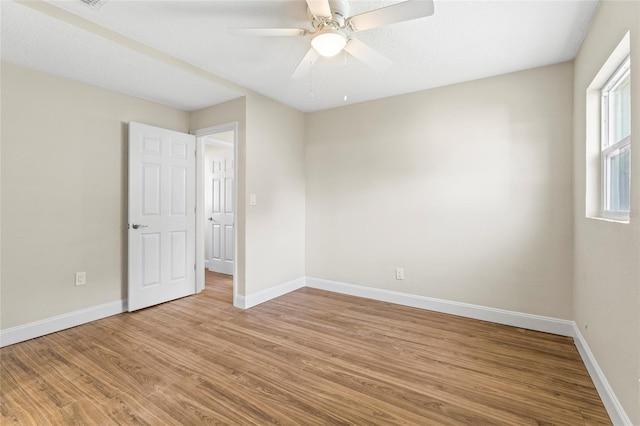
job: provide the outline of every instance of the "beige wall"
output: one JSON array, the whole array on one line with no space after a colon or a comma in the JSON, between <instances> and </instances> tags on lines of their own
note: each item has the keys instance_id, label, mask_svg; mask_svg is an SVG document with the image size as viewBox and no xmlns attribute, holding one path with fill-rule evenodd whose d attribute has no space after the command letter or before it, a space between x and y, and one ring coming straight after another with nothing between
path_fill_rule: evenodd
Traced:
<instances>
[{"instance_id":1,"label":"beige wall","mask_svg":"<svg viewBox=\"0 0 640 426\"><path fill-rule=\"evenodd\" d=\"M305 272L305 224L304 114L270 99L257 95L248 95L247 100L247 183L246 191L247 217L246 261L248 266L246 272L246 294L249 295L304 276ZM256 194L257 202L255 206L248 205L249 194Z\"/></svg>"},{"instance_id":2,"label":"beige wall","mask_svg":"<svg viewBox=\"0 0 640 426\"><path fill-rule=\"evenodd\" d=\"M256 94L250 94L243 98L191 113L191 130L195 130L236 121L238 122L238 157L235 164L238 169L238 211L236 217L238 237L238 294L244 297L304 276L304 222L305 218L304 149L304 114L274 101ZM257 194L257 205L249 206L249 194Z\"/></svg>"},{"instance_id":3,"label":"beige wall","mask_svg":"<svg viewBox=\"0 0 640 426\"><path fill-rule=\"evenodd\" d=\"M126 186L128 121L134 121L186 132L189 128L189 113L13 65L2 63L1 87L2 95L2 161L1 168L2 228L1 314L0 319L2 329L126 298L126 229L127 225ZM75 287L76 271L87 271L87 286Z\"/></svg>"},{"instance_id":4,"label":"beige wall","mask_svg":"<svg viewBox=\"0 0 640 426\"><path fill-rule=\"evenodd\" d=\"M640 190L640 166L640 147L636 136L632 136L632 193L631 197L632 215L630 224L624 224L585 218L585 165L586 161L585 152L586 127L585 116L586 89L626 32L631 30L632 134L637 135L640 130L640 108L636 103L640 98L640 2L606 1L601 4L586 38L575 60L574 121L574 156L575 272L574 301L576 322L609 382L633 424L640 425Z\"/></svg>"},{"instance_id":5,"label":"beige wall","mask_svg":"<svg viewBox=\"0 0 640 426\"><path fill-rule=\"evenodd\" d=\"M191 113L177 110L9 64L2 64L2 252L1 325L3 329L126 298L126 180L127 122L135 121L185 132L232 122L238 122L238 210L237 214L238 250L238 295L247 295L304 276L304 114L258 95L238 99ZM245 186L250 183L259 203L247 211ZM88 285L81 287L74 286L75 271L87 271ZM251 115L252 125L246 126L246 116ZM252 262L245 264L245 249ZM247 175L247 157L252 171ZM247 226L251 228L251 234L245 238Z\"/></svg>"},{"instance_id":6,"label":"beige wall","mask_svg":"<svg viewBox=\"0 0 640 426\"><path fill-rule=\"evenodd\" d=\"M307 173L306 270L307 276L516 311L568 319L572 318L572 236L571 159L572 63L568 63L308 114L306 160ZM405 268L405 280L395 281L394 267Z\"/></svg>"}]
</instances>

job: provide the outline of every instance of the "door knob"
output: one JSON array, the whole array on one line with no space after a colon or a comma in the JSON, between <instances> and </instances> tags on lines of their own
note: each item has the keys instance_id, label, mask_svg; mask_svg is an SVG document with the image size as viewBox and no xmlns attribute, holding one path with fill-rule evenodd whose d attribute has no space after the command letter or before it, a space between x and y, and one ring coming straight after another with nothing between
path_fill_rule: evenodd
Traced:
<instances>
[{"instance_id":1,"label":"door knob","mask_svg":"<svg viewBox=\"0 0 640 426\"><path fill-rule=\"evenodd\" d=\"M148 225L137 224L135 223L132 225L133 229L144 228L148 227Z\"/></svg>"},{"instance_id":2,"label":"door knob","mask_svg":"<svg viewBox=\"0 0 640 426\"><path fill-rule=\"evenodd\" d=\"M209 217L208 220L214 223L217 222L212 218L214 217Z\"/></svg>"}]
</instances>

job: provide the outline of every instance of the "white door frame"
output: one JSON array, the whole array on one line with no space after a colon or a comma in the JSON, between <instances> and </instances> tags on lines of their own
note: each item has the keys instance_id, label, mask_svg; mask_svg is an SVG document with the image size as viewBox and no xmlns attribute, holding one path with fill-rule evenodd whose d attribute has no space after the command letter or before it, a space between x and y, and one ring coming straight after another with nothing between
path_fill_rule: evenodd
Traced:
<instances>
[{"instance_id":1,"label":"white door frame","mask_svg":"<svg viewBox=\"0 0 640 426\"><path fill-rule=\"evenodd\" d=\"M238 122L229 122L221 125L195 130L190 133L196 137L196 168L197 172L196 181L196 292L201 292L205 287L205 264L204 262L205 246L204 230L206 226L206 222L207 215L205 211L204 192L204 182L206 166L205 163L205 157L204 142L201 136L230 131L234 132L233 152L234 160L234 174L233 197L234 220L235 224L233 230L234 252L233 279L233 302L237 297L237 276L238 254L237 233L238 223L237 210L238 199L237 195L238 169Z\"/></svg>"}]
</instances>

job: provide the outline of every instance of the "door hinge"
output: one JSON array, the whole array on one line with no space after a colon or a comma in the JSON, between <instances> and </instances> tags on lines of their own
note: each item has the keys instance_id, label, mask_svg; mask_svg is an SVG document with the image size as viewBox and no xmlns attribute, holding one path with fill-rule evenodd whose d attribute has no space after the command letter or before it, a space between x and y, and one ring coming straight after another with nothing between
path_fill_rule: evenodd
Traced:
<instances>
[{"instance_id":1,"label":"door hinge","mask_svg":"<svg viewBox=\"0 0 640 426\"><path fill-rule=\"evenodd\" d=\"M196 264L194 264L194 272L196 269Z\"/></svg>"}]
</instances>

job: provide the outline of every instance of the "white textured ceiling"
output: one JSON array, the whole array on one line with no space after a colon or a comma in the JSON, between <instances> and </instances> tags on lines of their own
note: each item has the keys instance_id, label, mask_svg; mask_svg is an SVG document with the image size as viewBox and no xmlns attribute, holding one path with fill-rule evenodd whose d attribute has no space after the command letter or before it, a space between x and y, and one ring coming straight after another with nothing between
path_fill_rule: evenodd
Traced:
<instances>
[{"instance_id":1,"label":"white textured ceiling","mask_svg":"<svg viewBox=\"0 0 640 426\"><path fill-rule=\"evenodd\" d=\"M129 48L29 8L13 2L1 1L1 57L4 61L87 83L96 86L189 111L220 103L242 96L242 92L199 76L155 58L137 52Z\"/></svg>"},{"instance_id":2,"label":"white textured ceiling","mask_svg":"<svg viewBox=\"0 0 640 426\"><path fill-rule=\"evenodd\" d=\"M126 44L113 42L114 37L77 28L73 20L59 20L20 4L2 5L2 59L189 110L236 97L243 91L225 80L253 90L303 111L312 111L561 62L574 58L598 3L584 0L436 1L434 16L357 33L357 37L393 61L395 66L380 74L350 57L345 61L343 56L318 60L310 76L296 80L289 76L309 48L309 37L243 37L229 35L227 29L234 27L308 27L305 0L215 1L133 1L111 0L96 12L78 0L51 2L57 7L109 29L209 72L212 78L203 77L127 48ZM398 2L351 0L351 15Z\"/></svg>"}]
</instances>

